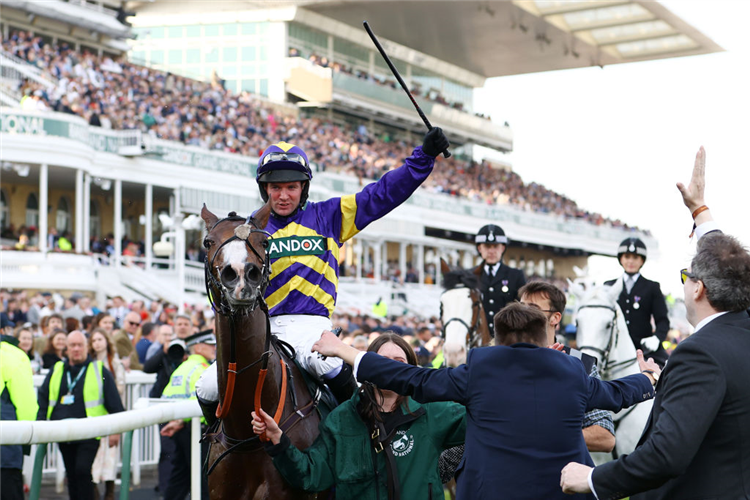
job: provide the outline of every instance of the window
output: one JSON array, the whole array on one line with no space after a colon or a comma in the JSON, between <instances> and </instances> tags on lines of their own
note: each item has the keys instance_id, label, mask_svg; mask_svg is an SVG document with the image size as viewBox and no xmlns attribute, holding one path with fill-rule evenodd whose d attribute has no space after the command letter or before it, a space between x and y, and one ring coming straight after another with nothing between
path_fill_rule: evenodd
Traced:
<instances>
[{"instance_id":1,"label":"window","mask_svg":"<svg viewBox=\"0 0 750 500\"><path fill-rule=\"evenodd\" d=\"M71 217L69 205L68 201L65 197L61 197L58 202L58 206L57 208L55 226L58 232L61 236L67 230L71 229Z\"/></svg>"},{"instance_id":2,"label":"window","mask_svg":"<svg viewBox=\"0 0 750 500\"><path fill-rule=\"evenodd\" d=\"M183 36L183 26L171 26L167 28L167 37L170 38L182 38Z\"/></svg>"},{"instance_id":3,"label":"window","mask_svg":"<svg viewBox=\"0 0 750 500\"><path fill-rule=\"evenodd\" d=\"M247 91L252 93L256 93L255 84L256 80L254 79L243 79L241 85L241 91Z\"/></svg>"},{"instance_id":4,"label":"window","mask_svg":"<svg viewBox=\"0 0 750 500\"><path fill-rule=\"evenodd\" d=\"M204 26L204 32L205 36L210 37L220 36L219 35L219 25L208 25Z\"/></svg>"},{"instance_id":5,"label":"window","mask_svg":"<svg viewBox=\"0 0 750 500\"><path fill-rule=\"evenodd\" d=\"M37 195L33 193L30 193L27 199L26 208L26 226L38 228L39 224L39 207Z\"/></svg>"},{"instance_id":6,"label":"window","mask_svg":"<svg viewBox=\"0 0 750 500\"><path fill-rule=\"evenodd\" d=\"M200 49L186 49L186 63L191 64L199 64L201 61Z\"/></svg>"},{"instance_id":7,"label":"window","mask_svg":"<svg viewBox=\"0 0 750 500\"><path fill-rule=\"evenodd\" d=\"M254 47L242 47L241 52L241 57L243 62L250 61L255 61L256 55L256 47L252 46Z\"/></svg>"},{"instance_id":8,"label":"window","mask_svg":"<svg viewBox=\"0 0 750 500\"><path fill-rule=\"evenodd\" d=\"M210 63L214 63L219 61L219 50L218 48L214 48L212 49L206 49L205 56L205 62Z\"/></svg>"},{"instance_id":9,"label":"window","mask_svg":"<svg viewBox=\"0 0 750 500\"><path fill-rule=\"evenodd\" d=\"M223 61L226 62L236 62L237 60L237 48L235 47L227 47L223 49Z\"/></svg>"},{"instance_id":10,"label":"window","mask_svg":"<svg viewBox=\"0 0 750 500\"><path fill-rule=\"evenodd\" d=\"M165 31L163 27L151 27L146 31L150 32L150 37L155 39L160 38L158 39L164 38Z\"/></svg>"},{"instance_id":11,"label":"window","mask_svg":"<svg viewBox=\"0 0 750 500\"><path fill-rule=\"evenodd\" d=\"M153 64L163 64L164 62L164 51L162 50L152 50L150 53L150 63Z\"/></svg>"},{"instance_id":12,"label":"window","mask_svg":"<svg viewBox=\"0 0 750 500\"><path fill-rule=\"evenodd\" d=\"M187 37L194 38L200 37L201 35L201 27L199 26L187 26L186 29L186 33Z\"/></svg>"},{"instance_id":13,"label":"window","mask_svg":"<svg viewBox=\"0 0 750 500\"><path fill-rule=\"evenodd\" d=\"M230 23L232 24L225 24L223 27L223 35L226 36L236 36L237 34L237 26L239 26L235 23Z\"/></svg>"},{"instance_id":14,"label":"window","mask_svg":"<svg viewBox=\"0 0 750 500\"><path fill-rule=\"evenodd\" d=\"M260 94L266 97L268 97L268 79L265 79L265 78L260 80Z\"/></svg>"},{"instance_id":15,"label":"window","mask_svg":"<svg viewBox=\"0 0 750 500\"><path fill-rule=\"evenodd\" d=\"M263 61L267 61L268 59L268 53L267 46L263 45L260 48L260 60Z\"/></svg>"},{"instance_id":16,"label":"window","mask_svg":"<svg viewBox=\"0 0 750 500\"><path fill-rule=\"evenodd\" d=\"M180 49L173 49L168 51L168 60L169 64L181 64L183 59L183 51Z\"/></svg>"},{"instance_id":17,"label":"window","mask_svg":"<svg viewBox=\"0 0 750 500\"><path fill-rule=\"evenodd\" d=\"M233 77L237 75L237 67L234 65L228 65L230 66L225 66L221 69L220 74L220 76L225 77Z\"/></svg>"},{"instance_id":18,"label":"window","mask_svg":"<svg viewBox=\"0 0 750 500\"><path fill-rule=\"evenodd\" d=\"M254 64L245 64L241 65L241 72L242 76L254 76L256 72L256 69Z\"/></svg>"},{"instance_id":19,"label":"window","mask_svg":"<svg viewBox=\"0 0 750 500\"><path fill-rule=\"evenodd\" d=\"M257 24L255 23L243 23L241 26L241 34L244 35L255 35L257 31Z\"/></svg>"}]
</instances>

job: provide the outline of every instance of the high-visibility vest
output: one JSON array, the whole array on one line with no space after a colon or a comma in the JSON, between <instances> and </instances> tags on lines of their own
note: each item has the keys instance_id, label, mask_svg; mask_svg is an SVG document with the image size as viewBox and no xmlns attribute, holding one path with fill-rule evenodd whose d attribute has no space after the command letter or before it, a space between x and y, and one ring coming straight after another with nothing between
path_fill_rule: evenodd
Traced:
<instances>
[{"instance_id":1,"label":"high-visibility vest","mask_svg":"<svg viewBox=\"0 0 750 500\"><path fill-rule=\"evenodd\" d=\"M193 354L174 371L171 376L169 381L162 394L162 398L171 399L197 399L195 386L199 378L209 365L206 359L202 356L197 354Z\"/></svg>"},{"instance_id":2,"label":"high-visibility vest","mask_svg":"<svg viewBox=\"0 0 750 500\"><path fill-rule=\"evenodd\" d=\"M108 414L104 404L103 375L103 361L91 361L86 368L87 371L84 380L83 392L85 409L87 417L92 417L103 416ZM58 403L64 368L64 364L61 360L54 365L49 387L49 401L47 413L47 419L49 420L54 408Z\"/></svg>"},{"instance_id":3,"label":"high-visibility vest","mask_svg":"<svg viewBox=\"0 0 750 500\"><path fill-rule=\"evenodd\" d=\"M444 354L442 350L436 355L431 364L433 368L441 368L444 362Z\"/></svg>"}]
</instances>

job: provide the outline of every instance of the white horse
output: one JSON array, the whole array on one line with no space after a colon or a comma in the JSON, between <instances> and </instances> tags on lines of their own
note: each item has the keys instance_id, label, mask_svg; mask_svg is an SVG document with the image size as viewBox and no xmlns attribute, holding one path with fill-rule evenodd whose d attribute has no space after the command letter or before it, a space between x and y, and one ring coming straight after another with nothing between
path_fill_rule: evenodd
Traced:
<instances>
[{"instance_id":1,"label":"white horse","mask_svg":"<svg viewBox=\"0 0 750 500\"><path fill-rule=\"evenodd\" d=\"M485 314L481 302L481 295L478 290L479 279L473 272L460 269L451 269L445 261L441 259L441 268L444 278L443 284L446 289L441 296L440 315L442 326L442 335L444 340L443 351L445 366L456 367L466 362L468 349L481 346L489 345L491 340Z\"/></svg>"},{"instance_id":2,"label":"white horse","mask_svg":"<svg viewBox=\"0 0 750 500\"><path fill-rule=\"evenodd\" d=\"M640 372L636 356L636 349L630 337L623 313L616 302L622 290L622 280L618 280L613 286L602 286L594 287L587 291L577 284L571 283L570 289L576 299L577 309L576 313L577 333L576 339L579 350L595 357L603 380L612 380ZM614 414L616 433L615 457L630 453L634 450L645 427L654 401L649 400Z\"/></svg>"}]
</instances>

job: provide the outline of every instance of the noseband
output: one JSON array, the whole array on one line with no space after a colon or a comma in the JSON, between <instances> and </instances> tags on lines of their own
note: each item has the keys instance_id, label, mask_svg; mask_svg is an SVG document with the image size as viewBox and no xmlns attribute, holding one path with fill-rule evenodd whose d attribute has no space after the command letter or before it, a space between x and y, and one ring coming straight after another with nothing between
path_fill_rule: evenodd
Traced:
<instances>
[{"instance_id":1,"label":"noseband","mask_svg":"<svg viewBox=\"0 0 750 500\"><path fill-rule=\"evenodd\" d=\"M613 313L612 325L609 330L609 338L605 349L592 346L578 346L579 351L589 350L601 356L603 365L601 372L602 378L607 379L607 375L619 368L630 364L638 358L634 358L619 362L615 361L611 361L609 357L612 350L617 347L619 340L619 329L617 323L617 310L612 306L592 304L592 305L581 305L578 310L586 308L595 308L606 309Z\"/></svg>"},{"instance_id":2,"label":"noseband","mask_svg":"<svg viewBox=\"0 0 750 500\"><path fill-rule=\"evenodd\" d=\"M465 342L469 349L479 346L479 340L476 334L480 325L482 320L480 312L481 303L475 290L469 288L469 296L472 301L472 316L471 325L467 324L462 318L457 317L451 318L442 325L441 332L441 337L445 342L447 327L451 322L457 322L464 326L467 330ZM443 319L443 310L442 295L449 291L456 290L454 289L444 291L441 295L440 312L440 318Z\"/></svg>"},{"instance_id":3,"label":"noseband","mask_svg":"<svg viewBox=\"0 0 750 500\"><path fill-rule=\"evenodd\" d=\"M266 288L271 271L268 247L268 239L272 238L270 233L258 227L256 222L250 215L246 218L239 216L234 212L230 212L229 216L214 223L209 230L209 235L220 224L226 221L235 222L244 220L244 224L240 225L235 228L233 236L221 243L209 261L207 252L204 264L206 289L209 301L214 311L226 316L230 316L237 312L228 299L229 291L220 279L216 279L211 270L215 268L215 260L217 256L226 245L234 241L243 241L262 264L262 277L253 294L253 300L248 310L251 314L259 303L263 302L262 298ZM263 241L264 253L262 257L249 241L252 234L264 234L267 239ZM220 293L218 298L212 293L213 288ZM204 248L208 243L204 241Z\"/></svg>"}]
</instances>

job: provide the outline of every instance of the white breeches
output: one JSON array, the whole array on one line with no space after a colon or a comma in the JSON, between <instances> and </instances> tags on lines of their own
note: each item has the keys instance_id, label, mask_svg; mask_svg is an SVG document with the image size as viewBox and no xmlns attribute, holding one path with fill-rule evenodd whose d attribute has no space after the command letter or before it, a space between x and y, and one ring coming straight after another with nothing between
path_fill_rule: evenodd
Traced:
<instances>
[{"instance_id":1,"label":"white breeches","mask_svg":"<svg viewBox=\"0 0 750 500\"><path fill-rule=\"evenodd\" d=\"M333 329L330 319L322 316L302 315L284 315L270 318L271 332L280 339L290 344L296 352L296 359L309 373L321 379L327 374L331 372L337 373L343 363L341 359L334 357L329 357L324 360L311 350L313 345L320 337L323 331ZM203 373L196 385L196 393L201 399L214 402L219 400L216 363L212 363ZM238 370L243 367L239 365L245 360L238 360Z\"/></svg>"}]
</instances>

